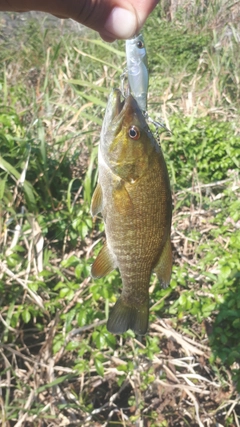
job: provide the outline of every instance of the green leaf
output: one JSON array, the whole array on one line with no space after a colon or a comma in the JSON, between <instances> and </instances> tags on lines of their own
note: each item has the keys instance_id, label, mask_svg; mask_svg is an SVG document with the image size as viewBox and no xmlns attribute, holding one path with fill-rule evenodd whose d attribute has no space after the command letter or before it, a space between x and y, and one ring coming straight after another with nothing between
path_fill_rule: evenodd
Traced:
<instances>
[{"instance_id":1,"label":"green leaf","mask_svg":"<svg viewBox=\"0 0 240 427\"><path fill-rule=\"evenodd\" d=\"M240 330L240 318L238 318L234 320L233 323L233 327L239 330Z\"/></svg>"},{"instance_id":2,"label":"green leaf","mask_svg":"<svg viewBox=\"0 0 240 427\"><path fill-rule=\"evenodd\" d=\"M28 323L30 321L31 317L31 315L29 311L27 310L29 309L25 309L21 314L22 318L24 322L24 323Z\"/></svg>"},{"instance_id":3,"label":"green leaf","mask_svg":"<svg viewBox=\"0 0 240 427\"><path fill-rule=\"evenodd\" d=\"M89 39L85 38L81 40L83 40L89 43L89 44L91 43L99 46L106 50L110 51L110 52L122 57L125 58L125 52L115 48L112 45L105 42L101 40L95 39Z\"/></svg>"},{"instance_id":4,"label":"green leaf","mask_svg":"<svg viewBox=\"0 0 240 427\"><path fill-rule=\"evenodd\" d=\"M11 175L14 179L18 180L20 178L20 174L10 163L5 160L0 156L0 168L2 169Z\"/></svg>"},{"instance_id":5,"label":"green leaf","mask_svg":"<svg viewBox=\"0 0 240 427\"><path fill-rule=\"evenodd\" d=\"M220 274L221 278L224 279L228 278L231 274L232 270L230 266L229 265L225 265L221 267Z\"/></svg>"},{"instance_id":6,"label":"green leaf","mask_svg":"<svg viewBox=\"0 0 240 427\"><path fill-rule=\"evenodd\" d=\"M69 83L81 86L88 87L90 88L106 94L109 94L111 90L107 88L100 86L97 85L85 80L75 79L71 79L67 81Z\"/></svg>"},{"instance_id":7,"label":"green leaf","mask_svg":"<svg viewBox=\"0 0 240 427\"><path fill-rule=\"evenodd\" d=\"M106 102L100 99L93 95L89 95L80 90L76 89L76 91L80 96L96 105L100 106L104 108L106 108Z\"/></svg>"},{"instance_id":8,"label":"green leaf","mask_svg":"<svg viewBox=\"0 0 240 427\"><path fill-rule=\"evenodd\" d=\"M96 357L95 356L94 363L95 367L98 374L103 377L104 375L104 368L102 362Z\"/></svg>"},{"instance_id":9,"label":"green leaf","mask_svg":"<svg viewBox=\"0 0 240 427\"><path fill-rule=\"evenodd\" d=\"M61 261L63 262L61 263L63 268L68 268L73 266L74 267L79 265L80 261L78 257L74 255L71 256L65 260Z\"/></svg>"},{"instance_id":10,"label":"green leaf","mask_svg":"<svg viewBox=\"0 0 240 427\"><path fill-rule=\"evenodd\" d=\"M4 195L6 185L7 177L6 175L3 179L0 179L0 200L2 200Z\"/></svg>"},{"instance_id":11,"label":"green leaf","mask_svg":"<svg viewBox=\"0 0 240 427\"><path fill-rule=\"evenodd\" d=\"M70 377L69 373L68 375L61 376L57 378L53 381L52 382L40 387L36 390L36 393L39 394L46 390L55 386L61 384L65 381L70 378Z\"/></svg>"},{"instance_id":12,"label":"green leaf","mask_svg":"<svg viewBox=\"0 0 240 427\"><path fill-rule=\"evenodd\" d=\"M36 199L35 199L33 186L27 181L25 180L24 184L23 186L25 195L29 205L29 208L34 211L36 210Z\"/></svg>"}]
</instances>

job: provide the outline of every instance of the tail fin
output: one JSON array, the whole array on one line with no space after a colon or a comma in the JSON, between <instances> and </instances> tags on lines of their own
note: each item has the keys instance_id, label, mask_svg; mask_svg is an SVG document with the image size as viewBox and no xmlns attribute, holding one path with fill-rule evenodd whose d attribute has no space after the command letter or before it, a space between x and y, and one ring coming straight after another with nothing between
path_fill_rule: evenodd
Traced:
<instances>
[{"instance_id":1,"label":"tail fin","mask_svg":"<svg viewBox=\"0 0 240 427\"><path fill-rule=\"evenodd\" d=\"M148 298L142 304L137 307L126 304L122 296L117 300L117 301L110 314L109 319L107 323L107 329L111 332L115 334L120 334L128 330L128 329L132 329L136 334L140 335L144 335L147 331L148 325L149 307L149 303Z\"/></svg>"}]
</instances>

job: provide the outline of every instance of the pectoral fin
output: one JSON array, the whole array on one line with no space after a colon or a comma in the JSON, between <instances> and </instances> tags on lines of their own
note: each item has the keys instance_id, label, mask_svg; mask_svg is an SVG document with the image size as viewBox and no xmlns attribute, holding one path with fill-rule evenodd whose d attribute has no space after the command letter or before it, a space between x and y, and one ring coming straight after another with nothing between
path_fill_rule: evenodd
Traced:
<instances>
[{"instance_id":1,"label":"pectoral fin","mask_svg":"<svg viewBox=\"0 0 240 427\"><path fill-rule=\"evenodd\" d=\"M99 278L106 276L108 274L117 267L114 257L111 253L106 243L105 243L103 247L100 251L96 259L92 265L91 270L91 276L96 279Z\"/></svg>"},{"instance_id":2,"label":"pectoral fin","mask_svg":"<svg viewBox=\"0 0 240 427\"><path fill-rule=\"evenodd\" d=\"M114 205L116 209L121 215L125 215L129 213L133 208L133 206L132 201L128 192L126 188L125 187L124 181L120 181L117 186L113 191L113 195Z\"/></svg>"},{"instance_id":3,"label":"pectoral fin","mask_svg":"<svg viewBox=\"0 0 240 427\"><path fill-rule=\"evenodd\" d=\"M171 278L172 266L172 254L170 236L169 236L166 242L158 262L154 270L161 284L164 288L168 286Z\"/></svg>"},{"instance_id":4,"label":"pectoral fin","mask_svg":"<svg viewBox=\"0 0 240 427\"><path fill-rule=\"evenodd\" d=\"M92 197L90 210L91 214L93 217L97 215L102 209L102 190L100 184L98 183L96 188L95 189Z\"/></svg>"}]
</instances>

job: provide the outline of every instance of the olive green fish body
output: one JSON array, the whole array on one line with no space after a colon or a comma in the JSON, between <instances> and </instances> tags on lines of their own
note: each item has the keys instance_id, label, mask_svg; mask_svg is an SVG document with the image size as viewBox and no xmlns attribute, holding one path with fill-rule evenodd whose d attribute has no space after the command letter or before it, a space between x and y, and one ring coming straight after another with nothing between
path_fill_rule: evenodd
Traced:
<instances>
[{"instance_id":1,"label":"olive green fish body","mask_svg":"<svg viewBox=\"0 0 240 427\"><path fill-rule=\"evenodd\" d=\"M148 326L149 286L151 274L154 269L163 285L167 285L170 280L172 262L171 257L170 232L171 224L171 196L170 187L166 165L160 148L154 139L136 102L132 96L128 97L124 104L119 106L119 92L115 91L109 101L111 108L114 100L118 108L113 109L113 114L107 117L108 127L104 122L99 151L99 181L98 186L94 193L91 208L93 215L101 211L105 223L106 243L92 266L92 277L101 277L117 267L121 275L123 287L121 296L114 307L107 324L109 330L114 333L121 333L130 328L139 334L145 334ZM140 133L135 136L134 131Z\"/></svg>"}]
</instances>

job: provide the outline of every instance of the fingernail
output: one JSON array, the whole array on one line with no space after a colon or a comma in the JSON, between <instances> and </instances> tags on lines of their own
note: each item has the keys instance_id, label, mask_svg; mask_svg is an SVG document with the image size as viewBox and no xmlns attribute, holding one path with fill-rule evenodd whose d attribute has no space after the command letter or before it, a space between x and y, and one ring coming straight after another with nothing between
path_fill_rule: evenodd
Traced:
<instances>
[{"instance_id":1,"label":"fingernail","mask_svg":"<svg viewBox=\"0 0 240 427\"><path fill-rule=\"evenodd\" d=\"M137 29L137 20L135 14L123 8L115 7L112 11L107 19L104 28L106 32L112 35L117 38L122 39L126 39L132 37L135 33Z\"/></svg>"}]
</instances>

